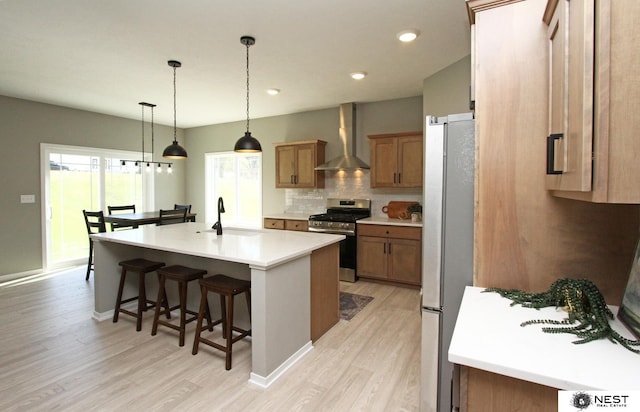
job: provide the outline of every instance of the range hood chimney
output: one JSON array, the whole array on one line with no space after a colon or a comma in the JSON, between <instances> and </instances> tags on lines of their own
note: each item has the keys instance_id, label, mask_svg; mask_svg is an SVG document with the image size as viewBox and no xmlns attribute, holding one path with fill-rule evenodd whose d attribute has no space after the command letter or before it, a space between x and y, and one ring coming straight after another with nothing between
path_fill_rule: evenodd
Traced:
<instances>
[{"instance_id":1,"label":"range hood chimney","mask_svg":"<svg viewBox=\"0 0 640 412\"><path fill-rule=\"evenodd\" d=\"M342 155L335 158L315 168L315 170L346 170L369 169L369 166L363 161L356 157L356 107L354 103L346 103L340 105L340 126L339 133L342 146Z\"/></svg>"}]
</instances>

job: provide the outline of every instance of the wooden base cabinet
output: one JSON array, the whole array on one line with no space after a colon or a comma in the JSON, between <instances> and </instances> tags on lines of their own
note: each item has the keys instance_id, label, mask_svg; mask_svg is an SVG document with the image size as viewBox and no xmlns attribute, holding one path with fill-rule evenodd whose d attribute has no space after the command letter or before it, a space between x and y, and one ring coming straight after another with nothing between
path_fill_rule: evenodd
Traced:
<instances>
[{"instance_id":1,"label":"wooden base cabinet","mask_svg":"<svg viewBox=\"0 0 640 412\"><path fill-rule=\"evenodd\" d=\"M294 219L284 219L268 218L264 218L263 225L264 229L288 230L301 231L308 232L308 221L304 220Z\"/></svg>"},{"instance_id":2,"label":"wooden base cabinet","mask_svg":"<svg viewBox=\"0 0 640 412\"><path fill-rule=\"evenodd\" d=\"M357 269L359 277L415 286L421 286L421 263L422 253L421 228L383 225L358 224L357 253Z\"/></svg>"},{"instance_id":3,"label":"wooden base cabinet","mask_svg":"<svg viewBox=\"0 0 640 412\"><path fill-rule=\"evenodd\" d=\"M555 412L558 408L558 389L497 374L465 366L460 366L459 412L484 412L507 411L532 412Z\"/></svg>"}]
</instances>

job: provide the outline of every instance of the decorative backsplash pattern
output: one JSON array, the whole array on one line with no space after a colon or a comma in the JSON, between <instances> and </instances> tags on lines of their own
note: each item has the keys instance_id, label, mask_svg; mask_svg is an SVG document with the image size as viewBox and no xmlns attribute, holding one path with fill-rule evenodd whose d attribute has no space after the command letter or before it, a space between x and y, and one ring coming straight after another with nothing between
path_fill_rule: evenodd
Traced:
<instances>
[{"instance_id":1,"label":"decorative backsplash pattern","mask_svg":"<svg viewBox=\"0 0 640 412\"><path fill-rule=\"evenodd\" d=\"M325 171L325 189L285 189L285 213L315 214L324 212L326 208L326 198L358 198L371 199L372 205L372 217L387 217L381 209L391 201L404 200L422 202L422 191L418 189L371 189L370 184L370 173L367 169L363 171Z\"/></svg>"}]
</instances>

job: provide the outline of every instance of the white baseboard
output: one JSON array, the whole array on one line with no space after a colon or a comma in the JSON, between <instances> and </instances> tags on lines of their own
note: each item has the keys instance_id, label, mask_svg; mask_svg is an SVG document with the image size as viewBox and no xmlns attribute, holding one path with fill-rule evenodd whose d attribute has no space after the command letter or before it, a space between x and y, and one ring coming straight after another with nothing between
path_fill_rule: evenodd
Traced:
<instances>
[{"instance_id":1,"label":"white baseboard","mask_svg":"<svg viewBox=\"0 0 640 412\"><path fill-rule=\"evenodd\" d=\"M249 383L263 389L267 388L272 384L290 368L312 350L313 346L311 341L310 341L302 347L266 377L260 376L251 371L250 376Z\"/></svg>"}]
</instances>

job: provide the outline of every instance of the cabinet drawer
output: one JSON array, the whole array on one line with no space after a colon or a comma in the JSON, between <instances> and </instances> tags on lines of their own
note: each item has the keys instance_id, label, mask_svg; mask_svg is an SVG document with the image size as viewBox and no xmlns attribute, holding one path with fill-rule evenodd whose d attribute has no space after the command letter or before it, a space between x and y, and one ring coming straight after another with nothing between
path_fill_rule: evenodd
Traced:
<instances>
[{"instance_id":1,"label":"cabinet drawer","mask_svg":"<svg viewBox=\"0 0 640 412\"><path fill-rule=\"evenodd\" d=\"M285 220L284 225L284 229L286 230L303 231L307 231L308 229L308 221L302 220Z\"/></svg>"},{"instance_id":2,"label":"cabinet drawer","mask_svg":"<svg viewBox=\"0 0 640 412\"><path fill-rule=\"evenodd\" d=\"M394 238L421 240L422 229L418 227L395 226L389 225L379 225L359 224L357 228L358 235L372 236Z\"/></svg>"},{"instance_id":3,"label":"cabinet drawer","mask_svg":"<svg viewBox=\"0 0 640 412\"><path fill-rule=\"evenodd\" d=\"M264 221L264 228L269 229L278 229L283 230L285 227L285 220L283 219L279 219L265 218Z\"/></svg>"}]
</instances>

